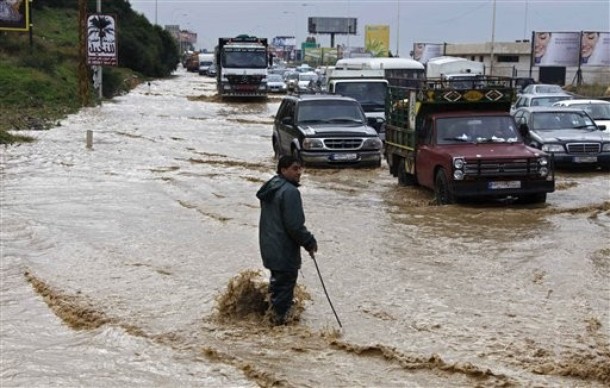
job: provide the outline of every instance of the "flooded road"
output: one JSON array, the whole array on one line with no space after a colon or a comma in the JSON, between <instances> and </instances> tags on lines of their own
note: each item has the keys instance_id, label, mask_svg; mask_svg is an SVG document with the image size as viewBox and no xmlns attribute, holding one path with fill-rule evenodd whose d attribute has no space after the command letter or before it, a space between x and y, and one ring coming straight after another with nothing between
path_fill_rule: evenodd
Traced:
<instances>
[{"instance_id":1,"label":"flooded road","mask_svg":"<svg viewBox=\"0 0 610 388\"><path fill-rule=\"evenodd\" d=\"M400 187L384 165L379 169L305 170L301 187L308 227L319 241L317 262L344 329L339 330L311 260L306 257L299 279L299 320L286 327L270 327L259 312L268 276L261 263L257 240L259 205L254 193L275 172L270 134L279 96L259 103L221 102L215 98L215 80L179 70L173 79L153 82L99 107L85 109L48 131L27 133L39 141L1 149L1 249L0 386L182 386L393 387L534 386L601 387L610 384L610 176L602 172L558 172L556 189L545 205L475 204L434 207L431 191ZM86 130L93 130L93 148L85 148Z\"/></svg>"}]
</instances>

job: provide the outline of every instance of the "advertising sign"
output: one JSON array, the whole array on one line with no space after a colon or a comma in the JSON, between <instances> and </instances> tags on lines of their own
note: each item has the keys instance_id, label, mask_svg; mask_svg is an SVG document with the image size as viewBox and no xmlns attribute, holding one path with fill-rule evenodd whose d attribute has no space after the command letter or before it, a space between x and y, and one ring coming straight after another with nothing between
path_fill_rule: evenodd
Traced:
<instances>
[{"instance_id":1,"label":"advertising sign","mask_svg":"<svg viewBox=\"0 0 610 388\"><path fill-rule=\"evenodd\" d=\"M296 38L293 36L277 36L272 39L272 45L279 48L283 48L287 50L289 49L293 49L296 45Z\"/></svg>"},{"instance_id":2,"label":"advertising sign","mask_svg":"<svg viewBox=\"0 0 610 388\"><path fill-rule=\"evenodd\" d=\"M443 55L443 44L421 43L414 43L413 48L411 55L414 60L418 61L423 64L427 63L429 59Z\"/></svg>"},{"instance_id":3,"label":"advertising sign","mask_svg":"<svg viewBox=\"0 0 610 388\"><path fill-rule=\"evenodd\" d=\"M30 0L0 0L0 31L4 30L7 31L28 31L30 27L29 14L29 6Z\"/></svg>"},{"instance_id":4,"label":"advertising sign","mask_svg":"<svg viewBox=\"0 0 610 388\"><path fill-rule=\"evenodd\" d=\"M606 67L610 66L610 32L600 32L584 31L581 33L580 54L580 62L582 67L604 66Z\"/></svg>"},{"instance_id":5,"label":"advertising sign","mask_svg":"<svg viewBox=\"0 0 610 388\"><path fill-rule=\"evenodd\" d=\"M308 17L308 32L311 34L349 34L353 35L357 34L357 18L333 17Z\"/></svg>"},{"instance_id":6,"label":"advertising sign","mask_svg":"<svg viewBox=\"0 0 610 388\"><path fill-rule=\"evenodd\" d=\"M306 48L304 51L304 56L303 60L308 63L318 65L334 65L338 58L338 51L336 48L324 47L317 48Z\"/></svg>"},{"instance_id":7,"label":"advertising sign","mask_svg":"<svg viewBox=\"0 0 610 388\"><path fill-rule=\"evenodd\" d=\"M370 53L375 57L387 57L388 55L390 39L390 29L389 25L365 25L365 47L366 51Z\"/></svg>"},{"instance_id":8,"label":"advertising sign","mask_svg":"<svg viewBox=\"0 0 610 388\"><path fill-rule=\"evenodd\" d=\"M534 62L534 66L554 66L573 67L578 66L581 34L580 32L533 32L532 46Z\"/></svg>"},{"instance_id":9,"label":"advertising sign","mask_svg":"<svg viewBox=\"0 0 610 388\"><path fill-rule=\"evenodd\" d=\"M90 65L116 66L118 63L118 57L115 16L104 14L92 14L87 16L87 64Z\"/></svg>"}]
</instances>

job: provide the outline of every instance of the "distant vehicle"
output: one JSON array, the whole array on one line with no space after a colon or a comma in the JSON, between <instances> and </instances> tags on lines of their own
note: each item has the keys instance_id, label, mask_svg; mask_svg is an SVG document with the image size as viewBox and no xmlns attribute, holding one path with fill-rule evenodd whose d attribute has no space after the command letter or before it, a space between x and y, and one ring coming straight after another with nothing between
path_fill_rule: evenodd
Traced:
<instances>
[{"instance_id":1,"label":"distant vehicle","mask_svg":"<svg viewBox=\"0 0 610 388\"><path fill-rule=\"evenodd\" d=\"M522 94L567 94L559 85L553 84L534 84L529 85L523 89Z\"/></svg>"},{"instance_id":2,"label":"distant vehicle","mask_svg":"<svg viewBox=\"0 0 610 388\"><path fill-rule=\"evenodd\" d=\"M379 167L381 164L383 144L375 129L367 125L367 120L359 103L351 98L337 95L319 94L293 94L283 98L275 117L272 140L275 157L290 154L301 160L305 165L326 166L360 166Z\"/></svg>"},{"instance_id":3,"label":"distant vehicle","mask_svg":"<svg viewBox=\"0 0 610 388\"><path fill-rule=\"evenodd\" d=\"M213 64L214 60L214 54L212 53L201 53L199 54L198 55L198 71L199 75L208 75L208 71L209 67Z\"/></svg>"},{"instance_id":4,"label":"distant vehicle","mask_svg":"<svg viewBox=\"0 0 610 388\"><path fill-rule=\"evenodd\" d=\"M565 100L552 104L555 106L571 107L581 109L588 113L595 122L596 124L601 130L610 131L610 101L600 100L575 99L573 100Z\"/></svg>"},{"instance_id":5,"label":"distant vehicle","mask_svg":"<svg viewBox=\"0 0 610 388\"><path fill-rule=\"evenodd\" d=\"M212 63L209 67L207 71L207 75L211 77L215 77L217 74L217 67L215 63Z\"/></svg>"},{"instance_id":6,"label":"distant vehicle","mask_svg":"<svg viewBox=\"0 0 610 388\"><path fill-rule=\"evenodd\" d=\"M373 70L383 70L384 74L384 78L389 81L389 85L417 87L421 81L425 79L425 69L423 64L412 59L392 57L388 58L368 58L346 58L338 60L335 65L335 69L341 69L346 70L350 69L355 70L359 69L362 70L366 69Z\"/></svg>"},{"instance_id":7,"label":"distant vehicle","mask_svg":"<svg viewBox=\"0 0 610 388\"><path fill-rule=\"evenodd\" d=\"M472 61L460 57L442 56L429 59L426 65L426 78L430 80L441 80L446 82L444 85L449 88L462 89L470 89L484 86L484 72L485 68L483 62Z\"/></svg>"},{"instance_id":8,"label":"distant vehicle","mask_svg":"<svg viewBox=\"0 0 610 388\"><path fill-rule=\"evenodd\" d=\"M561 94L557 93L550 94L523 94L519 95L515 103L511 108L511 113L514 113L518 108L525 107L545 106L550 107L555 103L560 101L573 99L573 96L566 93Z\"/></svg>"},{"instance_id":9,"label":"distant vehicle","mask_svg":"<svg viewBox=\"0 0 610 388\"><path fill-rule=\"evenodd\" d=\"M610 133L599 130L592 118L584 111L580 109L564 107L523 107L516 110L514 116L520 131L526 142L531 146L552 154L556 165L561 166L600 166L606 169L610 169Z\"/></svg>"},{"instance_id":10,"label":"distant vehicle","mask_svg":"<svg viewBox=\"0 0 610 388\"><path fill-rule=\"evenodd\" d=\"M297 85L299 94L300 93L306 93L310 91L311 90L310 85L311 81L315 83L318 79L318 77L317 73L313 72L303 72L298 74L298 78Z\"/></svg>"},{"instance_id":11,"label":"distant vehicle","mask_svg":"<svg viewBox=\"0 0 610 388\"><path fill-rule=\"evenodd\" d=\"M524 89L529 85L536 83L534 82L536 81L532 78L528 77L514 77L513 79L515 83L515 85L517 89L518 94L522 94Z\"/></svg>"},{"instance_id":12,"label":"distant vehicle","mask_svg":"<svg viewBox=\"0 0 610 388\"><path fill-rule=\"evenodd\" d=\"M217 66L217 87L218 95L222 97L239 97L266 98L268 93L266 82L269 57L268 42L266 38L244 35L240 35L234 38L219 38L218 45L215 49L215 62Z\"/></svg>"},{"instance_id":13,"label":"distant vehicle","mask_svg":"<svg viewBox=\"0 0 610 388\"><path fill-rule=\"evenodd\" d=\"M286 83L284 81L281 75L279 74L268 74L267 79L267 87L269 92L274 93L286 93L287 89Z\"/></svg>"}]
</instances>

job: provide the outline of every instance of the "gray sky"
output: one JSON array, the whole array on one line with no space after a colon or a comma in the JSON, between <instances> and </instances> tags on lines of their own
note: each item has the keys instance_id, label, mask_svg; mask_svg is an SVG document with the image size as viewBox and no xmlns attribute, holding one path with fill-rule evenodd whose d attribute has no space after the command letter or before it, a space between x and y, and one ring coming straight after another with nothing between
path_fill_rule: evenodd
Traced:
<instances>
[{"instance_id":1,"label":"gray sky","mask_svg":"<svg viewBox=\"0 0 610 388\"><path fill-rule=\"evenodd\" d=\"M198 34L197 48L213 49L219 37L228 37L243 34L254 35L271 39L275 36L296 36L299 43L307 38L307 17L357 17L357 35L345 36L336 35L335 44L348 44L352 46L364 46L364 25L390 25L390 50L395 53L397 49L400 56L408 56L414 42L435 43L474 43L491 42L494 29L494 42L505 42L531 38L531 31L610 31L610 0L496 0L495 24L493 18L494 0L359 0L302 0L296 1L256 0L130 0L133 10L145 15L151 23L160 25L177 24ZM325 46L330 46L330 35L319 35L317 40Z\"/></svg>"}]
</instances>

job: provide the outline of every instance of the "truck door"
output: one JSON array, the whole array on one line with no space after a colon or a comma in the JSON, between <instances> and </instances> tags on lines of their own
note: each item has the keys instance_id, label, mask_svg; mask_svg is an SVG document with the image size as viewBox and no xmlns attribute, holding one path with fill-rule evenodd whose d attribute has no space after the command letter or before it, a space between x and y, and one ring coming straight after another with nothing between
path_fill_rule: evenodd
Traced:
<instances>
[{"instance_id":1,"label":"truck door","mask_svg":"<svg viewBox=\"0 0 610 388\"><path fill-rule=\"evenodd\" d=\"M416 130L416 144L417 142L415 157L416 174L418 183L425 187L434 187L434 170L433 135L434 130L433 121L430 117L427 117L420 128Z\"/></svg>"}]
</instances>

